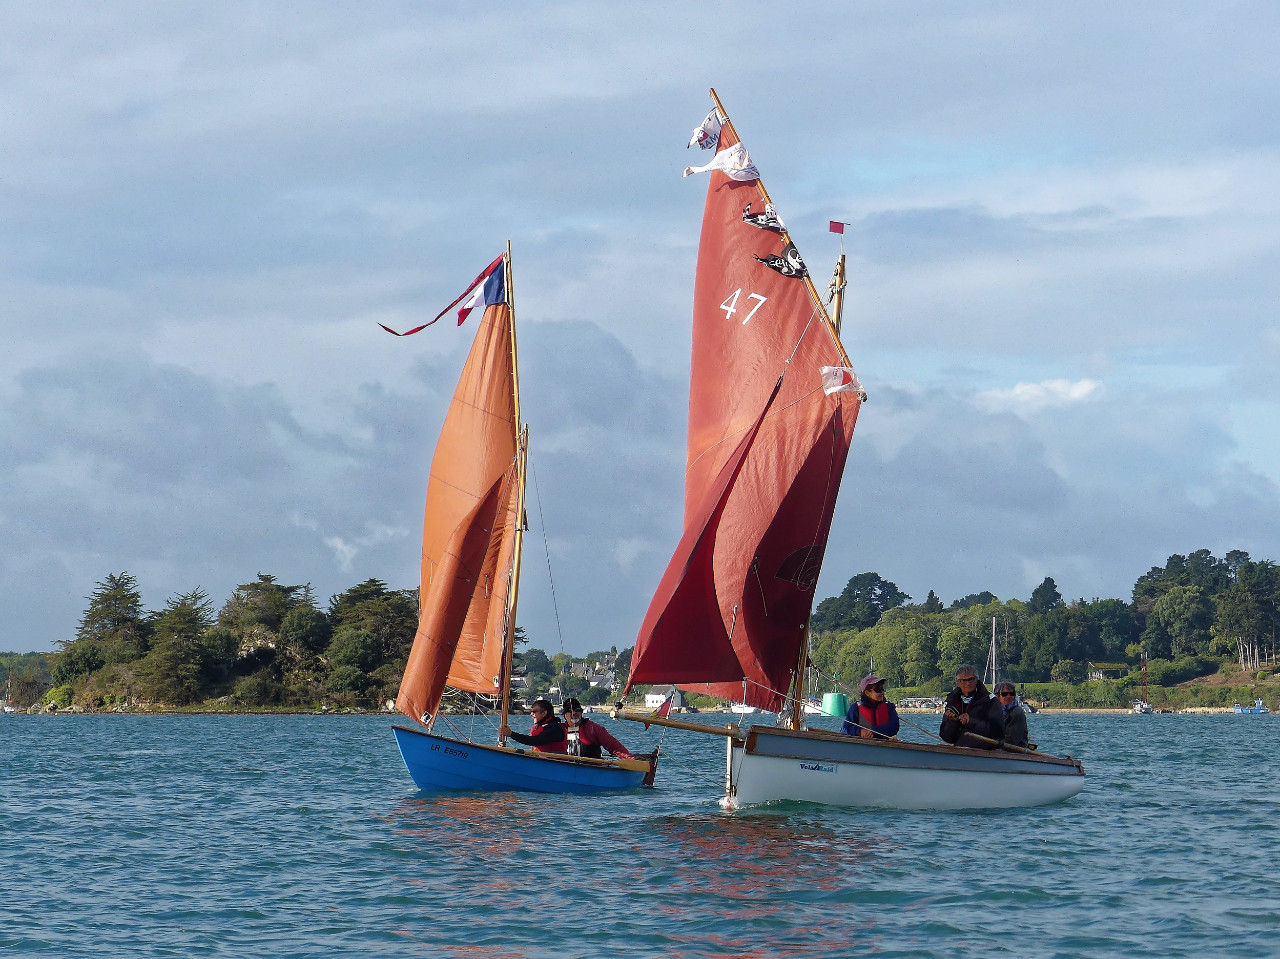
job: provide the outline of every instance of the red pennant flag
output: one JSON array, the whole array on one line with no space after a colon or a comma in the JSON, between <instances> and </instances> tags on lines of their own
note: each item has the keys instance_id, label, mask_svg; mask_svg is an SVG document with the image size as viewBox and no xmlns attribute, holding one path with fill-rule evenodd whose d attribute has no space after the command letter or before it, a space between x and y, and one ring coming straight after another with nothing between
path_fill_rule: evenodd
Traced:
<instances>
[{"instance_id":1,"label":"red pennant flag","mask_svg":"<svg viewBox=\"0 0 1280 959\"><path fill-rule=\"evenodd\" d=\"M838 221L829 221L829 231L833 233L843 235L844 231L845 223Z\"/></svg>"},{"instance_id":2,"label":"red pennant flag","mask_svg":"<svg viewBox=\"0 0 1280 959\"><path fill-rule=\"evenodd\" d=\"M669 713L672 706L674 692L667 696L664 702L650 714L651 717L660 718L666 717ZM646 730L650 727L650 723L646 722L644 726Z\"/></svg>"}]
</instances>

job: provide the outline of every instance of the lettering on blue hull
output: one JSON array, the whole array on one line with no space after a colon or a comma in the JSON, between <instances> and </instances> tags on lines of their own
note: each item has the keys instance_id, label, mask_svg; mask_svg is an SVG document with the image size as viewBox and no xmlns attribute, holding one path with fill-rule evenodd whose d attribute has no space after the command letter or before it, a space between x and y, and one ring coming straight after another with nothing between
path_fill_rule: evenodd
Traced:
<instances>
[{"instance_id":1,"label":"lettering on blue hull","mask_svg":"<svg viewBox=\"0 0 1280 959\"><path fill-rule=\"evenodd\" d=\"M468 751L460 750L445 746L439 743L432 743L430 747L431 751L442 751L446 754L458 757L464 759L468 758Z\"/></svg>"},{"instance_id":2,"label":"lettering on blue hull","mask_svg":"<svg viewBox=\"0 0 1280 959\"><path fill-rule=\"evenodd\" d=\"M816 762L801 762L800 765L801 770L828 773L836 773L837 770L835 765L831 764Z\"/></svg>"}]
</instances>

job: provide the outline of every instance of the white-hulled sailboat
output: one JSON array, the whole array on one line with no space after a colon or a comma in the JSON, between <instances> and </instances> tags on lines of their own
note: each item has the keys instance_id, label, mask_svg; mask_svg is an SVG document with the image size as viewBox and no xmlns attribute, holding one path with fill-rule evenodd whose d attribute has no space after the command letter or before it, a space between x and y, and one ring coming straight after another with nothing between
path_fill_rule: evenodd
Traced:
<instances>
[{"instance_id":1,"label":"white-hulled sailboat","mask_svg":"<svg viewBox=\"0 0 1280 959\"><path fill-rule=\"evenodd\" d=\"M496 259L442 315L463 302L459 322L476 306L484 306L476 335L444 422L431 464L425 510L421 567L419 624L396 701L398 710L425 728L392 727L402 757L416 785L423 790L465 789L584 793L632 788L652 779L655 760L608 760L542 753L507 746L500 737L496 744L484 744L434 731L445 687L498 698L503 726L507 719L523 528L528 429L521 425L509 244L506 253Z\"/></svg>"},{"instance_id":2,"label":"white-hulled sailboat","mask_svg":"<svg viewBox=\"0 0 1280 959\"><path fill-rule=\"evenodd\" d=\"M802 727L808 624L842 474L864 393L832 321L751 160L713 90L714 108L690 142L717 149L713 162L685 173L711 173L699 250L694 301L684 534L657 589L636 641L629 683L670 683L780 714L780 726L706 727L619 710L616 715L727 736L727 807L784 799L899 808L976 808L1038 805L1062 800L1079 792L1085 775L1079 762L1039 754L855 738ZM843 286L843 256L832 285L837 297Z\"/></svg>"}]
</instances>

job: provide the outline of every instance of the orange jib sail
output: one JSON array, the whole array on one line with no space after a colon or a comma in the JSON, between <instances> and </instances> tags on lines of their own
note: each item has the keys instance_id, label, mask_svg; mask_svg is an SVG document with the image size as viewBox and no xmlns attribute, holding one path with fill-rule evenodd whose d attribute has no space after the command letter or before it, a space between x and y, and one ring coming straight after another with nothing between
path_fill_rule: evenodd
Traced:
<instances>
[{"instance_id":1,"label":"orange jib sail","mask_svg":"<svg viewBox=\"0 0 1280 959\"><path fill-rule=\"evenodd\" d=\"M519 491L517 402L511 313L505 301L487 306L452 400L432 459L424 519L418 628L397 698L397 709L414 719L426 722L436 713L446 685L467 691L495 695L500 689L515 549Z\"/></svg>"},{"instance_id":2,"label":"orange jib sail","mask_svg":"<svg viewBox=\"0 0 1280 959\"><path fill-rule=\"evenodd\" d=\"M637 640L630 682L676 682L688 690L742 700L757 707L778 711L797 671L844 466L861 402L859 391L824 391L823 368L848 368L848 358L753 167L731 159L711 168L699 250L694 300L683 545L665 571ZM746 159L733 126L725 119L719 134L717 160L734 147Z\"/></svg>"}]
</instances>

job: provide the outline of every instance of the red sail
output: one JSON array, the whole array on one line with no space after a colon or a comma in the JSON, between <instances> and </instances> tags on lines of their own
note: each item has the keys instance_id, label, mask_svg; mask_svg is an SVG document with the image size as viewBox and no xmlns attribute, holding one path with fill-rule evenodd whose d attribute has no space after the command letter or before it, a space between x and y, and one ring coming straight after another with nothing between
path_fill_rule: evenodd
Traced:
<instances>
[{"instance_id":1,"label":"red sail","mask_svg":"<svg viewBox=\"0 0 1280 959\"><path fill-rule=\"evenodd\" d=\"M800 658L841 477L860 404L856 392L823 393L820 368L849 363L812 288L803 277L785 275L762 261L787 255L790 236L746 222L744 214L762 214L768 197L759 181L735 181L723 172L712 172L706 200L695 287L683 545L692 538L709 557L689 566L679 552L668 568L637 639L630 682L676 682L691 690L741 700L746 679L746 703L775 711L783 704ZM708 594L700 601L718 611L718 628L691 621L687 628L672 628L691 601L677 585L692 575ZM717 494L727 464L741 454L727 488ZM720 150L738 142L728 122L721 131ZM721 650L728 636L737 665L727 670ZM741 445L759 419L759 427L745 451ZM769 395L781 376L775 400Z\"/></svg>"},{"instance_id":2,"label":"red sail","mask_svg":"<svg viewBox=\"0 0 1280 959\"><path fill-rule=\"evenodd\" d=\"M481 693L496 694L501 670L511 577L518 494L516 397L512 321L507 304L487 306L458 384L432 460L424 519L419 625L398 694L397 709L421 722L435 713L446 685Z\"/></svg>"}]
</instances>

